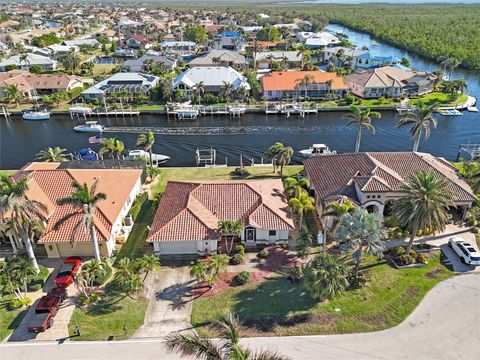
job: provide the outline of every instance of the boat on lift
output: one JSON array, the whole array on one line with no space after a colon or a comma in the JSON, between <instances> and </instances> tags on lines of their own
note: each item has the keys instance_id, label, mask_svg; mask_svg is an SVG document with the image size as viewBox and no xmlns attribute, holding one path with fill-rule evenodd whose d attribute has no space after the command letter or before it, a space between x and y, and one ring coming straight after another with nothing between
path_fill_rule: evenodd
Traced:
<instances>
[{"instance_id":1,"label":"boat on lift","mask_svg":"<svg viewBox=\"0 0 480 360\"><path fill-rule=\"evenodd\" d=\"M299 152L302 156L307 158L317 156L328 155L338 153L334 150L332 151L327 145L323 144L314 144L308 149L300 150Z\"/></svg>"},{"instance_id":2,"label":"boat on lift","mask_svg":"<svg viewBox=\"0 0 480 360\"><path fill-rule=\"evenodd\" d=\"M144 150L138 149L136 150L130 150L126 159L128 160L132 160L145 159L150 162L150 153ZM152 156L152 166L158 166L163 164L170 160L170 157L166 155L153 153Z\"/></svg>"},{"instance_id":3,"label":"boat on lift","mask_svg":"<svg viewBox=\"0 0 480 360\"><path fill-rule=\"evenodd\" d=\"M86 124L79 125L74 127L74 131L78 132L91 133L102 133L104 129L104 127L96 122L97 121L88 121L84 123Z\"/></svg>"},{"instance_id":4,"label":"boat on lift","mask_svg":"<svg viewBox=\"0 0 480 360\"><path fill-rule=\"evenodd\" d=\"M49 120L51 115L51 114L48 110L44 109L45 110L28 110L23 112L22 117L25 120L34 121L38 121Z\"/></svg>"},{"instance_id":5,"label":"boat on lift","mask_svg":"<svg viewBox=\"0 0 480 360\"><path fill-rule=\"evenodd\" d=\"M98 160L98 154L90 148L82 148L70 154L71 159L74 160Z\"/></svg>"}]
</instances>

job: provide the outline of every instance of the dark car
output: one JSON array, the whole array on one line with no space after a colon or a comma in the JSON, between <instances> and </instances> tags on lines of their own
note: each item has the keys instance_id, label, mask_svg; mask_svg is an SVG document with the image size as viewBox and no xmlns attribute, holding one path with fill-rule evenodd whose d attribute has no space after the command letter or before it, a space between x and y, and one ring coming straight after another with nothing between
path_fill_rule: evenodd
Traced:
<instances>
[{"instance_id":1,"label":"dark car","mask_svg":"<svg viewBox=\"0 0 480 360\"><path fill-rule=\"evenodd\" d=\"M64 262L60 268L54 282L56 286L60 286L65 288L72 284L75 277L80 267L82 261L80 257L70 257L66 259L65 258Z\"/></svg>"},{"instance_id":2,"label":"dark car","mask_svg":"<svg viewBox=\"0 0 480 360\"><path fill-rule=\"evenodd\" d=\"M58 310L58 299L54 298L47 295L41 298L38 302L35 307L35 312L31 319L27 327L27 331L37 333L42 332L53 326L54 321L54 317Z\"/></svg>"}]
</instances>

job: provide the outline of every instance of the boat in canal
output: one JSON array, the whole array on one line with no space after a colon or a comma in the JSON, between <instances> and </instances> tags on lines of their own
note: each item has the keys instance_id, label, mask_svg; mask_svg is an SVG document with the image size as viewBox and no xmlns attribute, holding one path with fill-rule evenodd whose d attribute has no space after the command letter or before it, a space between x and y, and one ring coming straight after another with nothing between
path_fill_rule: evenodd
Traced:
<instances>
[{"instance_id":1,"label":"boat in canal","mask_svg":"<svg viewBox=\"0 0 480 360\"><path fill-rule=\"evenodd\" d=\"M149 161L150 157L150 155L147 151L141 150L131 150L128 154L127 158L125 159L129 160L146 159ZM152 156L152 166L158 166L163 164L170 160L170 157L166 155L153 153Z\"/></svg>"},{"instance_id":2,"label":"boat in canal","mask_svg":"<svg viewBox=\"0 0 480 360\"><path fill-rule=\"evenodd\" d=\"M83 148L69 154L72 160L98 160L98 154L90 148Z\"/></svg>"},{"instance_id":3,"label":"boat in canal","mask_svg":"<svg viewBox=\"0 0 480 360\"><path fill-rule=\"evenodd\" d=\"M51 114L48 110L44 109L45 110L28 110L23 112L22 117L24 120L33 121L38 121L49 120L51 115Z\"/></svg>"},{"instance_id":4,"label":"boat in canal","mask_svg":"<svg viewBox=\"0 0 480 360\"><path fill-rule=\"evenodd\" d=\"M78 132L91 133L102 133L104 129L104 127L96 122L97 121L88 121L84 123L86 124L79 125L74 127L74 131Z\"/></svg>"},{"instance_id":5,"label":"boat in canal","mask_svg":"<svg viewBox=\"0 0 480 360\"><path fill-rule=\"evenodd\" d=\"M334 154L338 153L334 150L332 151L327 145L323 144L314 144L308 149L300 150L299 152L302 156L307 158L315 156L319 156L326 155Z\"/></svg>"}]
</instances>

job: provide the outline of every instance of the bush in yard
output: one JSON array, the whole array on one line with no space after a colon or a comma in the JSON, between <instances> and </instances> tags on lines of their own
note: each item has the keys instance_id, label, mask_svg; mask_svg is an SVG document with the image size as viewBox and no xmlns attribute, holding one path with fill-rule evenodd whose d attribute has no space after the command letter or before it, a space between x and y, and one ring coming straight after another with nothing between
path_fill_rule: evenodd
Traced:
<instances>
[{"instance_id":1,"label":"bush in yard","mask_svg":"<svg viewBox=\"0 0 480 360\"><path fill-rule=\"evenodd\" d=\"M242 245L236 245L234 249L234 253L237 254L239 254L244 255L245 253L245 247Z\"/></svg>"},{"instance_id":2,"label":"bush in yard","mask_svg":"<svg viewBox=\"0 0 480 360\"><path fill-rule=\"evenodd\" d=\"M250 280L250 273L246 271L241 271L236 277L236 283L239 285L243 285L249 282Z\"/></svg>"},{"instance_id":3,"label":"bush in yard","mask_svg":"<svg viewBox=\"0 0 480 360\"><path fill-rule=\"evenodd\" d=\"M43 266L40 266L40 272L29 282L28 287L28 291L37 291L43 288L43 287L46 283L49 277L50 274L49 269Z\"/></svg>"},{"instance_id":4,"label":"bush in yard","mask_svg":"<svg viewBox=\"0 0 480 360\"><path fill-rule=\"evenodd\" d=\"M390 228L396 228L400 225L397 219L392 216L386 216L384 219L384 226Z\"/></svg>"},{"instance_id":5,"label":"bush in yard","mask_svg":"<svg viewBox=\"0 0 480 360\"><path fill-rule=\"evenodd\" d=\"M262 249L258 254L257 256L262 259L266 259L267 258L269 254L267 250L266 249Z\"/></svg>"},{"instance_id":6,"label":"bush in yard","mask_svg":"<svg viewBox=\"0 0 480 360\"><path fill-rule=\"evenodd\" d=\"M303 265L291 265L285 269L285 271L289 280L296 283L300 281L304 278L304 274L305 268Z\"/></svg>"},{"instance_id":7,"label":"bush in yard","mask_svg":"<svg viewBox=\"0 0 480 360\"><path fill-rule=\"evenodd\" d=\"M477 234L479 234L480 232L480 228L476 227L474 227L471 229L472 233Z\"/></svg>"},{"instance_id":8,"label":"bush in yard","mask_svg":"<svg viewBox=\"0 0 480 360\"><path fill-rule=\"evenodd\" d=\"M9 304L9 308L10 310L14 310L22 308L30 305L32 301L31 298L27 297L25 297L21 299L13 299Z\"/></svg>"},{"instance_id":9,"label":"bush in yard","mask_svg":"<svg viewBox=\"0 0 480 360\"><path fill-rule=\"evenodd\" d=\"M397 231L396 236L397 238L402 239L404 237L402 231L398 230L400 231Z\"/></svg>"},{"instance_id":10,"label":"bush in yard","mask_svg":"<svg viewBox=\"0 0 480 360\"><path fill-rule=\"evenodd\" d=\"M315 299L322 300L333 298L350 285L347 279L350 273L350 267L345 260L345 259L325 253L317 256L307 265L304 271L304 285L309 294Z\"/></svg>"},{"instance_id":11,"label":"bush in yard","mask_svg":"<svg viewBox=\"0 0 480 360\"><path fill-rule=\"evenodd\" d=\"M250 172L244 167L237 167L232 173L232 175L240 177L246 177L250 175Z\"/></svg>"},{"instance_id":12,"label":"bush in yard","mask_svg":"<svg viewBox=\"0 0 480 360\"><path fill-rule=\"evenodd\" d=\"M398 247L391 248L387 253L393 257L397 257L402 255L405 254L406 250L405 247L401 246L396 246Z\"/></svg>"},{"instance_id":13,"label":"bush in yard","mask_svg":"<svg viewBox=\"0 0 480 360\"><path fill-rule=\"evenodd\" d=\"M416 236L419 237L421 237L423 234L423 230L419 229L420 230L417 230Z\"/></svg>"},{"instance_id":14,"label":"bush in yard","mask_svg":"<svg viewBox=\"0 0 480 360\"><path fill-rule=\"evenodd\" d=\"M244 262L244 258L242 254L238 253L230 257L230 265L238 265L243 263Z\"/></svg>"}]
</instances>

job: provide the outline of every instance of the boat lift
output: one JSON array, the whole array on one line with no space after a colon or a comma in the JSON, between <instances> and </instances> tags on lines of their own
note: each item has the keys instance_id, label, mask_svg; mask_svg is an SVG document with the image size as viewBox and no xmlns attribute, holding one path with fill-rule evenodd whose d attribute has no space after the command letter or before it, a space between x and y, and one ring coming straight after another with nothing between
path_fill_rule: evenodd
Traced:
<instances>
[{"instance_id":1,"label":"boat lift","mask_svg":"<svg viewBox=\"0 0 480 360\"><path fill-rule=\"evenodd\" d=\"M478 143L472 143L468 142L467 144L460 144L459 147L459 152L457 156L457 161L458 161L462 152L465 152L469 154L472 160L477 157L480 156L480 144Z\"/></svg>"}]
</instances>

